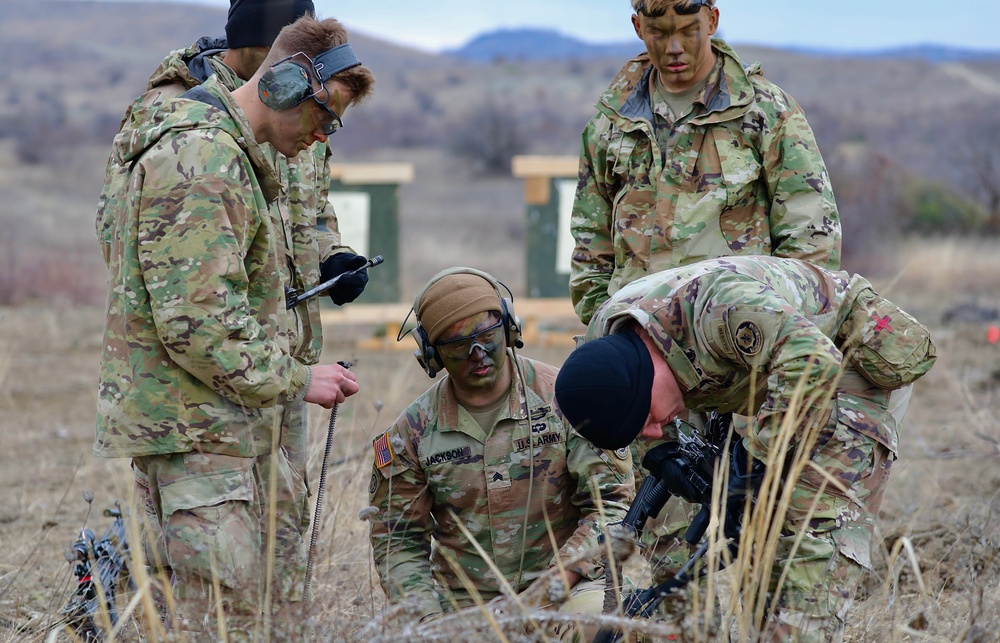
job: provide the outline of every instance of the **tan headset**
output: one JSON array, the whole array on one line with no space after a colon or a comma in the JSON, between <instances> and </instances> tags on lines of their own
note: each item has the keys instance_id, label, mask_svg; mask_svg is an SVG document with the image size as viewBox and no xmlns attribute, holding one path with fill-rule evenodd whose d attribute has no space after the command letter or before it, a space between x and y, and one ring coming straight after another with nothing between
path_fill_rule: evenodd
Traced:
<instances>
[{"instance_id":1,"label":"tan headset","mask_svg":"<svg viewBox=\"0 0 1000 643\"><path fill-rule=\"evenodd\" d=\"M520 321L513 312L513 295L507 286L486 272L466 267L454 267L442 271L434 275L416 296L414 303L403 322L404 326L412 313L416 321L416 327L405 332L401 329L396 341L401 341L402 337L412 332L418 347L414 355L420 365L432 379L444 368L443 361L422 326L416 312L420 307L421 299L429 288L442 278L457 274L469 274L479 276L488 282L497 293L501 307L500 311L507 347L522 348L523 344L520 338ZM502 296L501 287L506 291L509 297Z\"/></svg>"}]
</instances>

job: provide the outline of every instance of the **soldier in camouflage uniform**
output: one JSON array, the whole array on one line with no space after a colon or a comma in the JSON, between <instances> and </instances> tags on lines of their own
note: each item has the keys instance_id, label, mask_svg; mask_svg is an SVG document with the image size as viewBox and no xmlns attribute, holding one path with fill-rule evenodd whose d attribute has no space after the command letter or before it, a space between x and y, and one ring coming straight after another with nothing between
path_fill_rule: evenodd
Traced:
<instances>
[{"instance_id":1,"label":"soldier in camouflage uniform","mask_svg":"<svg viewBox=\"0 0 1000 643\"><path fill-rule=\"evenodd\" d=\"M279 488L293 489L296 473L280 446L282 410L307 401L329 407L359 390L352 373L339 365L307 366L290 355L288 317L284 305L282 234L269 209L283 189L267 144L290 158L335 132L346 107L368 96L374 79L359 63L321 73L311 61L346 43L346 32L338 21L305 17L283 30L264 64L246 84L230 92L215 75L178 99L132 112L135 128L126 128L115 138L112 167L102 197L99 231L110 271L104 350L102 356L95 454L107 457L129 457L148 481L149 500L163 529L163 550L172 573L182 627L213 636L198 620L214 616L212 582L220 583L230 636L248 632L257 618L264 568L268 478L279 476ZM288 56L299 59L304 100L278 110L263 103L257 87L264 74ZM277 602L296 597L274 592Z\"/></svg>"},{"instance_id":2,"label":"soldier in camouflage uniform","mask_svg":"<svg viewBox=\"0 0 1000 643\"><path fill-rule=\"evenodd\" d=\"M224 37L203 37L188 48L171 51L148 80L145 93L128 108L122 122L122 130L136 130L144 126L143 118L167 101L205 82L211 74L231 93L256 72L282 27L314 11L313 0L232 0ZM349 247L342 246L335 213L328 203L330 146L319 141L294 157L286 158L265 142L261 146L276 169L281 195L269 206L276 231L281 230L278 268L283 282L301 292L359 263L359 259ZM308 483L306 472L307 413L305 402L283 404L281 412L282 431L281 446L292 468L291 488L280 487L275 499L280 508L277 532L279 569L276 574L280 594L300 599L305 568L304 535L309 528ZM304 365L318 364L322 343L322 328L318 299L311 299L290 310L281 334L287 337L290 354ZM166 573L164 552L154 549L160 540L158 524L149 497L147 476L133 467L138 497L146 508L143 542L153 571ZM344 278L328 293L337 305L356 299L367 282L366 270ZM103 206L98 210L97 227L106 259L110 244L110 222ZM111 155L107 171L108 177L118 171L116 157Z\"/></svg>"},{"instance_id":3,"label":"soldier in camouflage uniform","mask_svg":"<svg viewBox=\"0 0 1000 643\"><path fill-rule=\"evenodd\" d=\"M716 257L747 254L797 257L833 269L839 268L841 228L827 170L801 107L786 93L763 77L759 63L745 66L724 40L710 38L718 28L719 13L712 0L632 0L634 29L648 50L626 64L598 101L598 111L583 131L578 186L572 213L571 230L575 240L570 289L578 317L587 324L599 305L624 285L646 274Z\"/></svg>"},{"instance_id":4,"label":"soldier in camouflage uniform","mask_svg":"<svg viewBox=\"0 0 1000 643\"><path fill-rule=\"evenodd\" d=\"M787 442L813 444L810 463L793 479L794 491L780 531L768 590L773 601L780 573L788 573L757 641L839 641L863 570L869 569L875 519L897 450L896 420L890 411L890 396L929 370L936 352L926 328L873 290L864 278L821 269L799 260L766 257L739 257L712 260L647 276L624 286L599 310L588 327L587 340L566 361L555 384L558 403L580 433L602 448L620 448L637 438L659 439L668 423L690 410L740 413L753 416L742 446L756 459L778 469L788 465L777 456Z\"/></svg>"},{"instance_id":5,"label":"soldier in camouflage uniform","mask_svg":"<svg viewBox=\"0 0 1000 643\"><path fill-rule=\"evenodd\" d=\"M374 441L375 458L370 487L370 504L379 510L372 523L371 540L381 584L391 603L412 599L421 618L472 604L479 595L485 602L500 595L504 583L519 593L550 568L594 546L605 523L621 520L634 489L629 451L607 452L595 448L570 428L554 402L553 389L557 368L516 355L517 323L495 280L488 274L460 267L437 274L416 299L418 358L429 374L445 369L448 375L411 404L390 429ZM563 576L577 601L572 610L601 612L605 574L599 556L567 567ZM503 576L498 579L474 545L482 547ZM474 592L463 585L463 576L471 580ZM601 495L601 509L592 493Z\"/></svg>"},{"instance_id":6,"label":"soldier in camouflage uniform","mask_svg":"<svg viewBox=\"0 0 1000 643\"><path fill-rule=\"evenodd\" d=\"M578 184L570 228L576 243L571 268L570 293L578 316L586 325L598 307L621 287L643 275L717 257L737 255L768 255L799 258L833 270L840 267L841 227L828 173L805 115L793 98L763 77L760 64L745 65L723 40L711 38L720 23L714 0L632 0L634 29L647 51L627 63L598 101L597 112L583 131ZM661 514L661 523L643 533L657 574L669 577L688 554L677 547L690 519L672 501ZM634 447L637 482L641 481L641 448ZM690 421L699 425L703 419L692 415Z\"/></svg>"}]
</instances>

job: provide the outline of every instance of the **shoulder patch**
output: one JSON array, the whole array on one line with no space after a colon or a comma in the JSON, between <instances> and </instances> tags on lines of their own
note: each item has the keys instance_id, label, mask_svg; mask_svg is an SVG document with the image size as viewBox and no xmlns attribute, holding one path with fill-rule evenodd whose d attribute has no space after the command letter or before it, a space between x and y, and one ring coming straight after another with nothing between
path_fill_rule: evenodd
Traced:
<instances>
[{"instance_id":1,"label":"shoulder patch","mask_svg":"<svg viewBox=\"0 0 1000 643\"><path fill-rule=\"evenodd\" d=\"M737 327L734 337L735 346L738 351L744 355L751 356L758 354L763 347L763 334L757 323L747 320L743 320Z\"/></svg>"},{"instance_id":2,"label":"shoulder patch","mask_svg":"<svg viewBox=\"0 0 1000 643\"><path fill-rule=\"evenodd\" d=\"M624 479L633 468L633 464L631 450L628 446L623 448L612 450L600 450L602 457L606 464L610 466L620 479Z\"/></svg>"},{"instance_id":3,"label":"shoulder patch","mask_svg":"<svg viewBox=\"0 0 1000 643\"><path fill-rule=\"evenodd\" d=\"M386 431L373 441L374 460L375 466L379 469L384 468L393 462L394 456L389 438L389 431Z\"/></svg>"}]
</instances>

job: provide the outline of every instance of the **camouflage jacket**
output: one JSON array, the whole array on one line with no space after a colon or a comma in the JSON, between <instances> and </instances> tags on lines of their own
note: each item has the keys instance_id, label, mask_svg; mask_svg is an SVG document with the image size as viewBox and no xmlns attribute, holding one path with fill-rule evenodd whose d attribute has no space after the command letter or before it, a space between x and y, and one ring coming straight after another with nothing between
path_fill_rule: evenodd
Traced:
<instances>
[{"instance_id":1,"label":"camouflage jacket","mask_svg":"<svg viewBox=\"0 0 1000 643\"><path fill-rule=\"evenodd\" d=\"M627 284L600 308L588 327L587 340L614 332L625 320L636 320L660 347L678 383L688 410L731 412L752 416L747 447L762 461L790 409L798 410L790 427L823 426L832 411L831 399L836 399L840 422L896 451L897 441L895 426L870 422L864 405L872 401L886 407L889 391L922 375L932 366L936 354L927 329L891 302L877 295L869 282L860 276L821 269L800 260L758 256L722 258L653 274ZM889 366L895 372L882 379L867 372ZM893 374L906 377L905 383L888 381ZM875 387L869 379L882 382Z\"/></svg>"},{"instance_id":2,"label":"camouflage jacket","mask_svg":"<svg viewBox=\"0 0 1000 643\"><path fill-rule=\"evenodd\" d=\"M267 153L254 143L251 127L228 91L212 77L202 86L226 107L225 111L204 102L177 99L141 116L142 126L118 133L112 151L117 170L107 178L101 207L105 217L110 275L98 402L97 435L94 450L98 455L119 457L184 452L192 449L238 456L257 456L269 451L277 404L300 401L309 384L309 369L291 358L279 331L286 318L277 262L276 234L267 206L278 196L279 186Z\"/></svg>"},{"instance_id":3,"label":"camouflage jacket","mask_svg":"<svg viewBox=\"0 0 1000 643\"><path fill-rule=\"evenodd\" d=\"M583 131L578 184L570 226L575 241L570 280L571 296L579 318L587 323L599 305L622 286L643 275L715 257L754 254L799 258L833 269L839 269L841 227L827 171L803 111L793 99L763 77L759 63L745 67L722 40L713 40L717 63L691 113L677 120L667 132L666 120L653 114L650 85L654 70L646 53L627 63L598 101L598 111Z\"/></svg>"},{"instance_id":4,"label":"camouflage jacket","mask_svg":"<svg viewBox=\"0 0 1000 643\"><path fill-rule=\"evenodd\" d=\"M281 196L271 206L277 229L281 279L302 293L320 282L319 266L322 260L337 252L352 252L350 248L342 246L336 215L328 200L330 148L326 143L318 143L289 160L266 143L262 147L269 156L281 187ZM202 83L213 73L230 92L245 83L222 61L227 47L225 38L204 37L189 47L170 52L148 80L146 90L127 110L122 122L122 129L134 129L143 125L141 116L166 101ZM305 364L318 363L323 341L319 297L301 304L291 311L286 333L292 355ZM103 213L99 210L97 223L98 235L107 248L108 225ZM108 173L115 172L113 155L109 162Z\"/></svg>"},{"instance_id":5,"label":"camouflage jacket","mask_svg":"<svg viewBox=\"0 0 1000 643\"><path fill-rule=\"evenodd\" d=\"M570 428L554 402L555 367L517 356L519 375L513 378L508 405L488 434L455 399L447 376L418 398L374 445L385 453L381 462L377 456L370 483L370 503L379 510L370 529L374 558L386 595L393 603L411 596L420 602L423 615L450 608L452 598L461 606L471 601L456 569L466 574L485 601L499 595L501 584L475 547L480 545L515 591L521 591L556 561L552 541L559 543L558 555L564 560L596 544L600 525L623 519L634 491L630 454L599 451ZM571 568L589 579L604 573L596 559ZM601 493L601 511L591 493L592 485ZM461 529L467 528L476 542L471 542Z\"/></svg>"}]
</instances>

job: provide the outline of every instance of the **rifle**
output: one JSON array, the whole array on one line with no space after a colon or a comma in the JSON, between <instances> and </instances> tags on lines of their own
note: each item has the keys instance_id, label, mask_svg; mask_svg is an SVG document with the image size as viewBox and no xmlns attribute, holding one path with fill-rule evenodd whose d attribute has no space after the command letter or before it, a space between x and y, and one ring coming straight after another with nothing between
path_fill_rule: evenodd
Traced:
<instances>
[{"instance_id":1,"label":"rifle","mask_svg":"<svg viewBox=\"0 0 1000 643\"><path fill-rule=\"evenodd\" d=\"M381 264L385 261L382 255L377 255L369 259L361 266L355 269L346 271L302 293L290 287L286 287L285 291L286 305L286 309L290 310L302 302L327 290L333 286L342 278Z\"/></svg>"},{"instance_id":2,"label":"rifle","mask_svg":"<svg viewBox=\"0 0 1000 643\"><path fill-rule=\"evenodd\" d=\"M695 567L708 551L709 539L705 537L711 514L714 475L720 459L726 458L730 469L728 487L724 497L724 534L729 540L730 553L734 556L740 541L742 522L747 496L753 497L763 478L764 470L763 464L748 457L740 439L734 439L726 451L726 442L731 422L731 414L719 414L712 412L705 425L705 440L695 432L690 435L678 433L678 441L667 442L651 449L643 458L642 467L648 471L621 525L638 541L648 518L657 516L669 498L676 495L687 501L702 506L683 537L687 542L698 547L674 576L654 586L627 594L623 601L624 616L648 618L665 598L708 572L703 568L692 574ZM593 643L615 643L622 634L613 628L602 627L593 639Z\"/></svg>"},{"instance_id":3,"label":"rifle","mask_svg":"<svg viewBox=\"0 0 1000 643\"><path fill-rule=\"evenodd\" d=\"M116 594L121 585L127 582L133 588L128 567L129 549L124 519L127 517L116 500L115 508L105 510L102 515L113 519L100 539L96 539L93 531L84 527L68 553L67 560L73 563L77 586L71 598L59 612L64 619L65 627L69 627L80 640L88 643L103 641L105 633L97 615L104 611L112 628L117 625Z\"/></svg>"}]
</instances>

